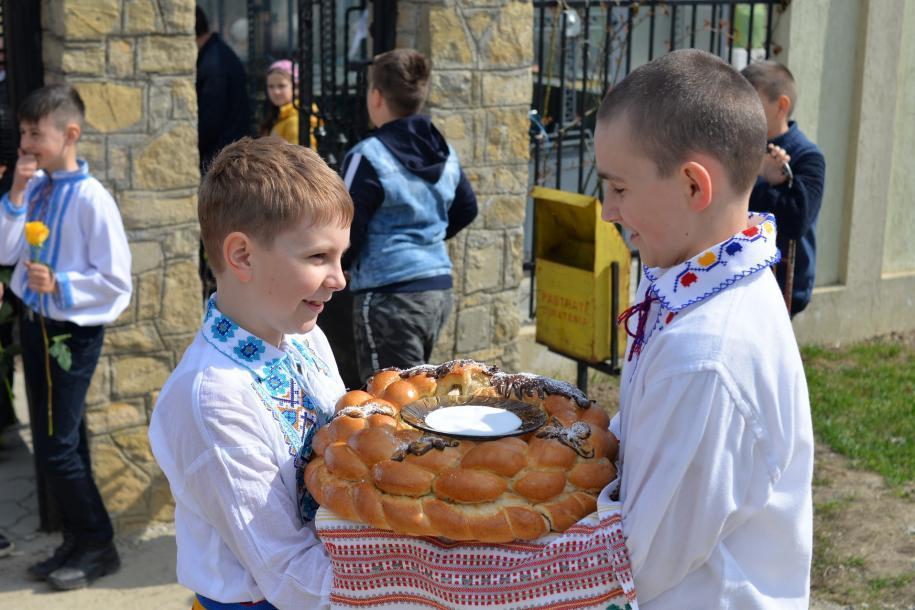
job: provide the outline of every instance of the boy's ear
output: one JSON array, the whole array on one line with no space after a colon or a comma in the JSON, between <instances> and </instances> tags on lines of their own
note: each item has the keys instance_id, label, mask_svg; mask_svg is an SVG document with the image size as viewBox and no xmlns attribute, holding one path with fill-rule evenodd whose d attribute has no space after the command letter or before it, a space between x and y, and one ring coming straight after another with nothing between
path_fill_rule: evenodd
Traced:
<instances>
[{"instance_id":1,"label":"boy's ear","mask_svg":"<svg viewBox=\"0 0 915 610\"><path fill-rule=\"evenodd\" d=\"M81 135L81 128L79 124L75 122L68 122L64 130L65 142L70 145L75 144L79 139Z\"/></svg>"},{"instance_id":2,"label":"boy's ear","mask_svg":"<svg viewBox=\"0 0 915 610\"><path fill-rule=\"evenodd\" d=\"M379 89L375 88L371 88L369 94L369 105L373 108L378 108L382 104L383 98Z\"/></svg>"},{"instance_id":3,"label":"boy's ear","mask_svg":"<svg viewBox=\"0 0 915 610\"><path fill-rule=\"evenodd\" d=\"M251 240L246 234L236 231L226 236L223 242L222 254L228 271L237 278L240 282L245 283L249 282L253 276L253 271L251 259Z\"/></svg>"},{"instance_id":4,"label":"boy's ear","mask_svg":"<svg viewBox=\"0 0 915 610\"><path fill-rule=\"evenodd\" d=\"M681 166L680 173L682 179L689 208L694 212L700 212L706 209L710 205L713 195L712 177L706 166L696 161L687 161Z\"/></svg>"},{"instance_id":5,"label":"boy's ear","mask_svg":"<svg viewBox=\"0 0 915 610\"><path fill-rule=\"evenodd\" d=\"M784 115L786 117L790 114L791 110L791 101L788 96L783 94L778 97L777 102L779 113Z\"/></svg>"}]
</instances>

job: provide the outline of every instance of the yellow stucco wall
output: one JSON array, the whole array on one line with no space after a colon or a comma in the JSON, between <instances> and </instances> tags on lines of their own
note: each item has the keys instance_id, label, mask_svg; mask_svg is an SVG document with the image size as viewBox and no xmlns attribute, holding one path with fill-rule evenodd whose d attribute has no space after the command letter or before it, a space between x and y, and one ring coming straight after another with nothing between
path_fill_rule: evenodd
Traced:
<instances>
[{"instance_id":1,"label":"yellow stucco wall","mask_svg":"<svg viewBox=\"0 0 915 610\"><path fill-rule=\"evenodd\" d=\"M890 198L886 226L886 239L884 247L883 270L885 274L894 274L915 272L915 239L911 238L915 226L915 2L905 2L905 13L903 17L903 33L900 51L895 118L892 175L890 187Z\"/></svg>"},{"instance_id":2,"label":"yellow stucco wall","mask_svg":"<svg viewBox=\"0 0 915 610\"><path fill-rule=\"evenodd\" d=\"M796 116L802 127L823 148L827 164L826 193L818 227L817 289L807 310L795 318L794 325L800 343L840 344L886 333L915 330L915 245L906 237L915 224L915 178L911 175L915 150L915 113L913 109L915 49L915 3L904 0L793 0L780 22L775 41L787 50L778 58L788 65L798 81L801 92Z\"/></svg>"}]
</instances>

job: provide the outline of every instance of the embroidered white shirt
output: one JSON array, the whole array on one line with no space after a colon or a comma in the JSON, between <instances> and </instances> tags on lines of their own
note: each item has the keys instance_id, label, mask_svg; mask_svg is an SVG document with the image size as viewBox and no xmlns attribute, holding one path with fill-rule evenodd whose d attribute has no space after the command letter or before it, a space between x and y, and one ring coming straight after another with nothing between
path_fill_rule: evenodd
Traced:
<instances>
[{"instance_id":1,"label":"embroidered white shirt","mask_svg":"<svg viewBox=\"0 0 915 610\"><path fill-rule=\"evenodd\" d=\"M304 335L287 335L278 349L256 338L220 313L212 298L203 325L163 389L151 418L149 435L154 456L168 478L176 503L175 518L178 552L177 573L179 582L193 591L222 603L267 600L279 608L327 608L332 576L331 565L311 523L302 524L297 497L296 455L303 440L310 446L310 433L333 413L334 403L345 391L326 337L318 327Z\"/></svg>"},{"instance_id":2,"label":"embroidered white shirt","mask_svg":"<svg viewBox=\"0 0 915 610\"><path fill-rule=\"evenodd\" d=\"M44 171L37 172L27 185L22 206L14 207L6 193L0 201L0 264L16 265L9 285L12 291L32 310L56 320L73 322L82 326L98 325L113 322L129 304L131 292L131 254L118 208L114 200L101 183L89 174L87 162L80 160L78 170L54 172L50 180ZM28 288L28 279L25 261L38 260L49 265L54 273L59 288L55 293L40 295ZM34 251L25 240L24 228L26 221L42 220L51 231L43 247Z\"/></svg>"},{"instance_id":3,"label":"embroidered white shirt","mask_svg":"<svg viewBox=\"0 0 915 610\"><path fill-rule=\"evenodd\" d=\"M643 610L666 608L712 609L807 608L812 547L812 495L813 439L806 380L789 317L769 265L778 260L773 216L751 215L751 228L671 269L647 268L637 294L656 297L647 313L642 350L623 365L620 412L610 426L621 440L620 457L623 522L640 606Z\"/></svg>"}]
</instances>

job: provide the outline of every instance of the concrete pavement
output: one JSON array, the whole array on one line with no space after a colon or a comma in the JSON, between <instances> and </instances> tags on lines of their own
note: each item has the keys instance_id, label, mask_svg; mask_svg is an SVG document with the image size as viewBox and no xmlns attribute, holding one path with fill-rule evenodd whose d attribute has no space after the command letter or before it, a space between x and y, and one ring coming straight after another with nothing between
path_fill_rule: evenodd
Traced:
<instances>
[{"instance_id":1,"label":"concrete pavement","mask_svg":"<svg viewBox=\"0 0 915 610\"><path fill-rule=\"evenodd\" d=\"M44 582L30 580L25 572L28 566L49 556L62 540L59 533L50 534L37 531L39 522L30 433L26 423L15 429L8 429L0 438L0 532L16 545L11 556L0 558L0 608L20 610L45 609L75 610L113 608L128 608L132 610L187 610L192 604L192 592L177 584L175 574L176 551L174 529L170 526L147 530L142 535L116 541L122 560L121 572L100 579L89 588L70 592L55 592ZM21 377L17 375L15 393L17 397L16 412L21 422L28 422Z\"/></svg>"}]
</instances>

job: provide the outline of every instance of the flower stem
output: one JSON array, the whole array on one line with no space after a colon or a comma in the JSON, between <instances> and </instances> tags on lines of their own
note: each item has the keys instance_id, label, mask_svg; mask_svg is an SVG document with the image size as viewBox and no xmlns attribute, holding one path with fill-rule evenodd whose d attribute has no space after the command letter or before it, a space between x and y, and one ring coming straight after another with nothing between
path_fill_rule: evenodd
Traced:
<instances>
[{"instance_id":1,"label":"flower stem","mask_svg":"<svg viewBox=\"0 0 915 610\"><path fill-rule=\"evenodd\" d=\"M39 312L39 319L44 345L45 365L45 369L47 381L47 394L48 416L48 435L53 437L52 401L52 383L48 336L46 330L43 313ZM39 295L39 310L43 309Z\"/></svg>"}]
</instances>

